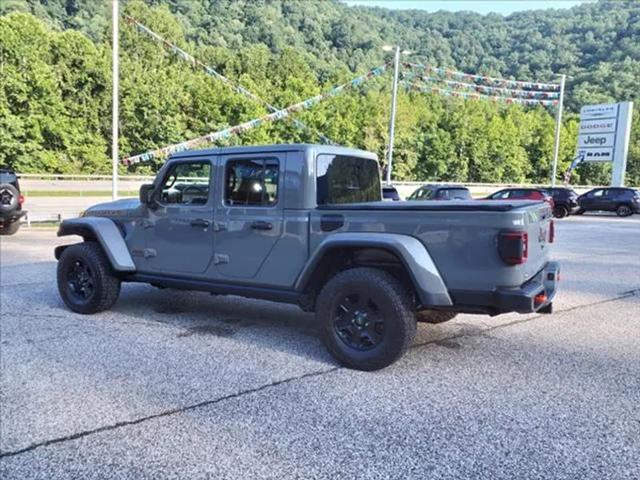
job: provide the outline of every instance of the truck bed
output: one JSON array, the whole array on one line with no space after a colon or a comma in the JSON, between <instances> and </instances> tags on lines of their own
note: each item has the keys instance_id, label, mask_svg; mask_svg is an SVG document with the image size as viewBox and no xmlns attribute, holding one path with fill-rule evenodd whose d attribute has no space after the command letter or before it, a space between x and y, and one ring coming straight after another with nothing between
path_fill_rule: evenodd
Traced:
<instances>
[{"instance_id":1,"label":"truck bed","mask_svg":"<svg viewBox=\"0 0 640 480\"><path fill-rule=\"evenodd\" d=\"M426 247L448 288L451 292L489 292L499 287L518 288L539 273L549 261L549 235L551 212L549 205L542 201L520 200L516 201L471 200L467 201L428 201L374 202L319 206L311 215L311 252L315 249L326 236L341 232L391 233L407 235L417 239ZM501 259L498 249L498 238L502 232L526 232L528 240L528 258L521 265L508 265ZM329 231L323 230L323 224L330 227Z\"/></svg>"},{"instance_id":2,"label":"truck bed","mask_svg":"<svg viewBox=\"0 0 640 480\"><path fill-rule=\"evenodd\" d=\"M389 202L384 201L335 205L324 205L316 207L320 210L364 210L387 211L405 210L416 211L487 211L504 212L545 202L534 200L469 200L462 201L440 200L434 201L411 201Z\"/></svg>"}]
</instances>

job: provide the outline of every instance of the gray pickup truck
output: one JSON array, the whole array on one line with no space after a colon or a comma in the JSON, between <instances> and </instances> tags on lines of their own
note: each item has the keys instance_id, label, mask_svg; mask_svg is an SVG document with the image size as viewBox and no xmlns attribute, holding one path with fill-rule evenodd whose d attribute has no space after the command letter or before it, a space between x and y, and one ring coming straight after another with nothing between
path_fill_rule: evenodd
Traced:
<instances>
[{"instance_id":1,"label":"gray pickup truck","mask_svg":"<svg viewBox=\"0 0 640 480\"><path fill-rule=\"evenodd\" d=\"M461 312L495 315L508 312L550 312L559 277L559 265L548 258L554 234L550 208L546 203L531 201L476 201L382 202L379 164L373 153L340 147L296 144L189 151L173 155L159 171L153 184L141 186L139 199L125 199L91 207L78 218L63 221L57 235L79 235L85 242L56 247L58 289L64 302L72 311L89 314L111 308L118 298L121 282L143 282L158 287L201 291L292 303L316 314L323 340L331 354L343 365L368 371L383 368L402 356L413 342L417 321L442 322Z\"/></svg>"}]
</instances>

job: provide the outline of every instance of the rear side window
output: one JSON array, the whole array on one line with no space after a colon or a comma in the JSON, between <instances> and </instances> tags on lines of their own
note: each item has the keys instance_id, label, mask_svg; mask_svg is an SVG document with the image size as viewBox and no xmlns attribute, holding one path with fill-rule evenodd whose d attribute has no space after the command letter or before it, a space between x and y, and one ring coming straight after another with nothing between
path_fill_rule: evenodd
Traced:
<instances>
[{"instance_id":1,"label":"rear side window","mask_svg":"<svg viewBox=\"0 0 640 480\"><path fill-rule=\"evenodd\" d=\"M233 206L269 207L277 204L278 198L279 163L276 158L251 159L231 160L226 163L225 174L225 204Z\"/></svg>"},{"instance_id":2,"label":"rear side window","mask_svg":"<svg viewBox=\"0 0 640 480\"><path fill-rule=\"evenodd\" d=\"M470 193L467 189L461 188L451 189L441 190L439 194L439 198L443 199L452 200L466 200L471 199Z\"/></svg>"},{"instance_id":3,"label":"rear side window","mask_svg":"<svg viewBox=\"0 0 640 480\"><path fill-rule=\"evenodd\" d=\"M0 184L7 184L5 183L11 184L15 187L19 189L19 183L16 175L7 171L1 171L0 174Z\"/></svg>"},{"instance_id":4,"label":"rear side window","mask_svg":"<svg viewBox=\"0 0 640 480\"><path fill-rule=\"evenodd\" d=\"M319 154L316 159L317 183L317 205L343 204L378 201L382 200L378 164L375 160L357 157L341 155Z\"/></svg>"},{"instance_id":5,"label":"rear side window","mask_svg":"<svg viewBox=\"0 0 640 480\"><path fill-rule=\"evenodd\" d=\"M515 198L513 199L523 198L527 197L529 194L529 192L525 190L511 190L509 194L509 198Z\"/></svg>"}]
</instances>

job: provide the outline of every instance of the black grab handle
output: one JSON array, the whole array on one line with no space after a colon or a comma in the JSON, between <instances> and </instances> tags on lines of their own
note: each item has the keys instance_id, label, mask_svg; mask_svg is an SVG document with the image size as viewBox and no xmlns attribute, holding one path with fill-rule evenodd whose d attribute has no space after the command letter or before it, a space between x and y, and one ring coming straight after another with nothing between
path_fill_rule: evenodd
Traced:
<instances>
[{"instance_id":1,"label":"black grab handle","mask_svg":"<svg viewBox=\"0 0 640 480\"><path fill-rule=\"evenodd\" d=\"M257 230L272 230L274 225L270 223L265 221L255 221L251 224L251 228Z\"/></svg>"}]
</instances>

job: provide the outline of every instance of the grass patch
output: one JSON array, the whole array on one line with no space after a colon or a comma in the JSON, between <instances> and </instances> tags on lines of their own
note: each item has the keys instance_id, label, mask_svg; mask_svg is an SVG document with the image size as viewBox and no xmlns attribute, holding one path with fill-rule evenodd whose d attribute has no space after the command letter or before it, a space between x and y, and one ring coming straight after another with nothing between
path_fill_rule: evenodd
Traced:
<instances>
[{"instance_id":1,"label":"grass patch","mask_svg":"<svg viewBox=\"0 0 640 480\"><path fill-rule=\"evenodd\" d=\"M56 221L46 221L44 222L31 222L31 226L30 227L25 223L21 224L21 228L33 229L34 228L58 228L60 225L60 223Z\"/></svg>"},{"instance_id":2,"label":"grass patch","mask_svg":"<svg viewBox=\"0 0 640 480\"><path fill-rule=\"evenodd\" d=\"M103 190L99 191L98 190L94 191L89 190L87 191L76 191L54 190L48 191L46 190L28 191L23 192L26 198L33 197L111 197L111 192ZM138 197L139 193L138 191L118 191L118 197Z\"/></svg>"}]
</instances>

